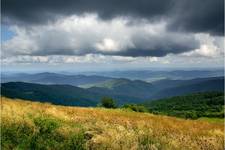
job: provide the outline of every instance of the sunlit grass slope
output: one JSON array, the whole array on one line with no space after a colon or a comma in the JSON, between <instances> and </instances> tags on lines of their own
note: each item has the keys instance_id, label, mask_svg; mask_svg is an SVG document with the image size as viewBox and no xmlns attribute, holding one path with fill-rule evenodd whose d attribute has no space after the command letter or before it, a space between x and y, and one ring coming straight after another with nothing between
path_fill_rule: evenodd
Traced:
<instances>
[{"instance_id":1,"label":"sunlit grass slope","mask_svg":"<svg viewBox=\"0 0 225 150\"><path fill-rule=\"evenodd\" d=\"M222 150L224 146L224 133L223 124L211 123L206 121L192 120L185 120L176 118L150 114L146 113L137 113L119 109L87 108L75 107L57 106L48 104L18 100L13 100L6 98L2 98L1 109L2 116L1 123L1 131L2 149L60 149L73 149L77 150L86 149L94 149L127 150L155 150L159 149L164 150L198 150L202 149L207 150Z\"/></svg>"}]
</instances>

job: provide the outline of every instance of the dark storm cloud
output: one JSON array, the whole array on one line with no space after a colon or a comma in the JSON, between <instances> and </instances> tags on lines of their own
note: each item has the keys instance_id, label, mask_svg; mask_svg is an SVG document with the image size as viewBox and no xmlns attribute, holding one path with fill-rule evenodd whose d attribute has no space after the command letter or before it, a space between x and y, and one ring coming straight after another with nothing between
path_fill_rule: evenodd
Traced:
<instances>
[{"instance_id":1,"label":"dark storm cloud","mask_svg":"<svg viewBox=\"0 0 225 150\"><path fill-rule=\"evenodd\" d=\"M175 8L171 14L172 16L171 15L172 20L168 28L174 30L192 32L205 32L209 33L213 35L224 35L224 0L181 0L176 3Z\"/></svg>"},{"instance_id":2,"label":"dark storm cloud","mask_svg":"<svg viewBox=\"0 0 225 150\"><path fill-rule=\"evenodd\" d=\"M50 50L43 50L30 54L30 56L43 56L60 55L64 55L71 56L69 55L83 56L87 54L99 54L115 56L122 56L141 57L150 56L161 57L165 56L169 54L177 54L189 51L199 47L200 46L196 43L195 42L192 46L188 45L173 45L169 47L166 48L162 46L159 46L153 49L149 48L144 49L138 48L128 49L124 51L112 52L102 52L95 50L87 50L83 49L79 51L68 51L64 49Z\"/></svg>"},{"instance_id":3,"label":"dark storm cloud","mask_svg":"<svg viewBox=\"0 0 225 150\"><path fill-rule=\"evenodd\" d=\"M176 47L171 47L166 49L162 49L160 46L158 49L129 49L125 51L118 52L112 53L103 53L104 55L123 56L139 57L152 56L157 57L161 57L165 56L169 54L177 54L185 52L190 51L190 47L182 46L174 46Z\"/></svg>"},{"instance_id":4,"label":"dark storm cloud","mask_svg":"<svg viewBox=\"0 0 225 150\"><path fill-rule=\"evenodd\" d=\"M166 0L168 1L160 0L139 0L141 1L133 0L75 0L2 0L2 9L3 17L10 18L14 19L20 22L31 23L45 23L46 21L53 20L58 17L76 14L80 15L84 13L97 13L101 18L106 19L110 19L117 16L135 16L147 18L153 18L157 16L161 16L170 10L173 5L172 0Z\"/></svg>"},{"instance_id":5,"label":"dark storm cloud","mask_svg":"<svg viewBox=\"0 0 225 150\"><path fill-rule=\"evenodd\" d=\"M224 35L224 11L223 13L224 1L222 0L2 0L2 19L4 23L12 23L35 24L43 24L61 17L75 14L77 15L81 15L85 13L96 13L103 19L110 19L114 17L120 16L124 16L136 18L144 18L150 21L154 20L169 18L169 24L168 29L189 32L204 32L216 35Z\"/></svg>"}]
</instances>

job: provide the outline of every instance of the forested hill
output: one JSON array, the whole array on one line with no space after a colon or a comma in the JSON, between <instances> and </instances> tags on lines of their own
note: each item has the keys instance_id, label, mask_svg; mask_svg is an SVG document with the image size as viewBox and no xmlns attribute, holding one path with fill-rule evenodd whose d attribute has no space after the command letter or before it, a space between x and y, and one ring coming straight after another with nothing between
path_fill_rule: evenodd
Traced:
<instances>
[{"instance_id":1,"label":"forested hill","mask_svg":"<svg viewBox=\"0 0 225 150\"><path fill-rule=\"evenodd\" d=\"M222 92L203 92L205 93L188 94L190 95L183 96L179 96L168 98L157 100L151 101L147 101L143 104L150 110L148 111L158 114L162 114L180 117L185 118L193 118L193 119L201 117L216 117L223 118L224 116L224 93Z\"/></svg>"}]
</instances>

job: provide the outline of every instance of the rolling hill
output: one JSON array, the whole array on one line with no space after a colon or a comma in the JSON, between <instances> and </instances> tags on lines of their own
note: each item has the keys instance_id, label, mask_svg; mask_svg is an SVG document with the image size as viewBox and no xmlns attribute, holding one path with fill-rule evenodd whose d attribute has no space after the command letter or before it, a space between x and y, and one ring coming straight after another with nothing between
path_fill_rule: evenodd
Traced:
<instances>
[{"instance_id":1,"label":"rolling hill","mask_svg":"<svg viewBox=\"0 0 225 150\"><path fill-rule=\"evenodd\" d=\"M101 94L104 93L110 94L128 95L136 98L147 99L152 98L150 99L155 99L174 96L187 94L192 93L208 91L223 91L224 89L224 77L212 77L208 78L199 78L187 80L175 80L165 79L157 81L150 83L139 80L134 80L124 79L124 78L108 80L103 82L91 85L91 88L88 88L89 91L94 91Z\"/></svg>"},{"instance_id":2,"label":"rolling hill","mask_svg":"<svg viewBox=\"0 0 225 150\"><path fill-rule=\"evenodd\" d=\"M100 98L100 96L96 94L87 91L81 88L76 87L69 85L46 85L30 83L18 82L11 82L7 83L3 83L1 86L1 94L7 97L14 98L26 99L28 100L44 102L50 102L54 104L68 105L75 106L73 105L80 106L95 106Z\"/></svg>"},{"instance_id":3,"label":"rolling hill","mask_svg":"<svg viewBox=\"0 0 225 150\"><path fill-rule=\"evenodd\" d=\"M97 84L95 84L92 88L88 88L89 91L94 91L98 93L102 93L106 92L118 95L124 95L136 98L143 99L149 98L155 90L154 86L150 83L145 82L140 80L132 80L121 78L119 79L114 79L110 80Z\"/></svg>"},{"instance_id":4,"label":"rolling hill","mask_svg":"<svg viewBox=\"0 0 225 150\"><path fill-rule=\"evenodd\" d=\"M224 118L224 93L222 92L206 92L202 93L190 94L183 96L176 96L174 97L157 100L151 101L153 100L147 101L143 104L148 108L150 112L158 114L161 114L175 116L185 118L192 118L194 119L202 117L213 117Z\"/></svg>"},{"instance_id":5,"label":"rolling hill","mask_svg":"<svg viewBox=\"0 0 225 150\"><path fill-rule=\"evenodd\" d=\"M164 98L168 97L181 95L194 93L198 92L215 91L224 91L224 77L213 77L209 78L200 78L188 80L168 80L158 81L154 83L152 83L158 90L159 91L155 93L150 97L155 99Z\"/></svg>"},{"instance_id":6,"label":"rolling hill","mask_svg":"<svg viewBox=\"0 0 225 150\"><path fill-rule=\"evenodd\" d=\"M100 102L101 98L107 96L116 99L117 103L117 104L121 105L127 103L138 103L143 102L143 99L137 97L133 97L127 94L128 95L122 95L113 93L113 92L106 89L104 91L101 89L96 88L88 89L84 89L77 87L69 85L48 85L31 83L19 82L10 82L6 83L2 83L1 88L1 94L4 96L11 98L17 98L43 102L50 102L54 104L66 105L77 106L95 106Z\"/></svg>"}]
</instances>

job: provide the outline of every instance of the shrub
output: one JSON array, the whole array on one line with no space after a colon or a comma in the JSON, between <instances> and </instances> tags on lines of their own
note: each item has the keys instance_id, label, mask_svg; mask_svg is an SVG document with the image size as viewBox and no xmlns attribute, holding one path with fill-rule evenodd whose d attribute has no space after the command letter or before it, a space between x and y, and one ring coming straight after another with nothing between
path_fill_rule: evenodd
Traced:
<instances>
[{"instance_id":1,"label":"shrub","mask_svg":"<svg viewBox=\"0 0 225 150\"><path fill-rule=\"evenodd\" d=\"M32 137L30 144L31 149L47 149L51 148L56 149L56 147L60 145L60 142L62 142L64 138L55 130L61 126L59 121L56 119L45 116L41 116L41 117L34 118L33 121L35 125L36 129L36 132Z\"/></svg>"},{"instance_id":2,"label":"shrub","mask_svg":"<svg viewBox=\"0 0 225 150\"><path fill-rule=\"evenodd\" d=\"M56 129L60 126L59 122L57 122L57 120L51 118L39 117L34 119L34 123L39 129L39 131L41 134L50 133Z\"/></svg>"},{"instance_id":3,"label":"shrub","mask_svg":"<svg viewBox=\"0 0 225 150\"><path fill-rule=\"evenodd\" d=\"M13 149L17 148L24 149L28 149L27 145L30 145L28 144L31 138L31 136L34 132L34 129L30 126L24 122L18 123L9 123L3 122L1 125L1 141L2 143L1 148L4 149Z\"/></svg>"},{"instance_id":4,"label":"shrub","mask_svg":"<svg viewBox=\"0 0 225 150\"><path fill-rule=\"evenodd\" d=\"M30 124L26 122L17 122L13 123L7 122L4 119L4 122L1 127L1 139L2 143L1 148L4 149L28 149L43 150L52 149L59 150L63 149L72 150L84 150L86 141L83 131L79 131L73 132L65 136L63 133L58 131L57 129L61 127L61 123L59 120L52 118L41 116L43 117L38 117L34 119L33 120L34 125Z\"/></svg>"},{"instance_id":5,"label":"shrub","mask_svg":"<svg viewBox=\"0 0 225 150\"><path fill-rule=\"evenodd\" d=\"M117 107L115 102L112 98L108 97L103 97L101 100L101 106L105 107L106 108L116 108Z\"/></svg>"},{"instance_id":6,"label":"shrub","mask_svg":"<svg viewBox=\"0 0 225 150\"><path fill-rule=\"evenodd\" d=\"M84 150L85 148L84 146L86 141L85 138L84 134L83 132L79 132L81 133L74 134L73 133L67 141L64 147L64 148L74 150Z\"/></svg>"},{"instance_id":7,"label":"shrub","mask_svg":"<svg viewBox=\"0 0 225 150\"><path fill-rule=\"evenodd\" d=\"M142 105L132 104L126 104L122 106L124 107L123 108L131 109L132 111L139 112L148 112L147 108L146 107Z\"/></svg>"},{"instance_id":8,"label":"shrub","mask_svg":"<svg viewBox=\"0 0 225 150\"><path fill-rule=\"evenodd\" d=\"M198 117L196 112L194 111L189 111L185 112L185 118L188 119L197 119Z\"/></svg>"}]
</instances>

